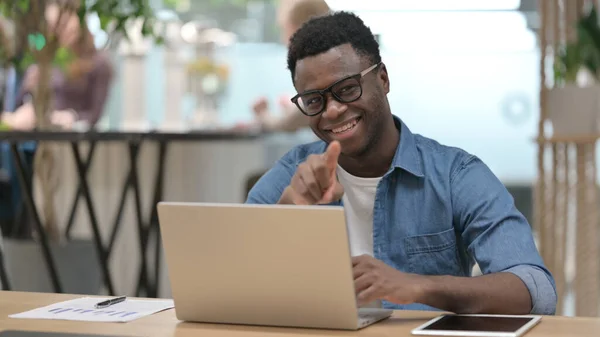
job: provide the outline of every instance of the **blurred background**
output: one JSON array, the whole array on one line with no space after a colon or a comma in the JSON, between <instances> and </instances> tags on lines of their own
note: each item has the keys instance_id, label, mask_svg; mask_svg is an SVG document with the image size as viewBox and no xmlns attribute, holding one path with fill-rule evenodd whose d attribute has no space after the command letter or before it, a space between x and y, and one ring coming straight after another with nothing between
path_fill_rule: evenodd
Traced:
<instances>
[{"instance_id":1,"label":"blurred background","mask_svg":"<svg viewBox=\"0 0 600 337\"><path fill-rule=\"evenodd\" d=\"M536 136L539 111L539 54L536 37L538 18L535 1L490 0L486 1L401 1L390 3L379 1L365 3L358 1L329 1L332 8L353 10L380 36L381 50L392 80L392 90L389 97L393 112L404 120L412 130L450 145L461 147L481 157L503 181L517 192L523 212L530 216L530 190L536 174L536 144L531 140ZM276 20L278 1L241 0L237 1L219 0L204 1L172 0L171 4L163 5L165 16L176 15L183 20L210 20L221 29L235 34L236 42L219 50L218 60L229 68L230 75L217 109L220 124L231 125L253 121L254 115L250 108L257 97L266 96L271 106L277 107L280 95L293 96L294 90L286 65L286 46L281 43ZM155 47L148 52L146 66L145 116L152 125L160 125L168 108L162 94L166 68L161 66L164 48ZM118 80L103 121L114 126L123 115ZM182 116L194 114L195 100L193 93L183 96ZM285 135L283 148L306 140L304 131ZM282 144L280 138L273 144ZM280 153L273 153L274 160Z\"/></svg>"}]
</instances>

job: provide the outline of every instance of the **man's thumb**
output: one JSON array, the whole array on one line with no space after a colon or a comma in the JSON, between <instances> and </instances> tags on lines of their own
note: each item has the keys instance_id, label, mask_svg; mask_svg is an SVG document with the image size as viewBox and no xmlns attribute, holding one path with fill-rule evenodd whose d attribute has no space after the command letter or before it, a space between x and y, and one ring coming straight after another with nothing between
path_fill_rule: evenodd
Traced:
<instances>
[{"instance_id":1,"label":"man's thumb","mask_svg":"<svg viewBox=\"0 0 600 337\"><path fill-rule=\"evenodd\" d=\"M324 154L324 158L326 162L326 164L331 168L333 168L337 166L339 156L341 152L341 146L339 142L338 141L334 141L329 144Z\"/></svg>"}]
</instances>

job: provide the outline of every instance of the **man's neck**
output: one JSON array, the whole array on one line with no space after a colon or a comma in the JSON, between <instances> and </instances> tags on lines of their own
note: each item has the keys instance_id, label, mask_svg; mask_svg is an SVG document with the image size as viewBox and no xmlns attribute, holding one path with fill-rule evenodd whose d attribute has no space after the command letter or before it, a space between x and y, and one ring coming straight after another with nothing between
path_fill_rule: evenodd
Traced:
<instances>
[{"instance_id":1,"label":"man's neck","mask_svg":"<svg viewBox=\"0 0 600 337\"><path fill-rule=\"evenodd\" d=\"M390 121L386 124L386 128L381 136L377 138L375 143L371 147L364 155L357 157L351 157L340 155L339 164L343 167L345 171L354 176L367 178L372 177L382 177L390 168L398 146L399 146L400 131L396 126L392 117L390 115Z\"/></svg>"}]
</instances>

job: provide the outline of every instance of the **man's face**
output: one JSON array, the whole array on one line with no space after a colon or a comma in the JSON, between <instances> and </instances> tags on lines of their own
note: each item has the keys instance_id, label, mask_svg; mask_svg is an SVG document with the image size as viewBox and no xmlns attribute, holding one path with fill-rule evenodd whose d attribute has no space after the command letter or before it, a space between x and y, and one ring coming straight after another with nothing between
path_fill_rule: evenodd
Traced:
<instances>
[{"instance_id":1,"label":"man's face","mask_svg":"<svg viewBox=\"0 0 600 337\"><path fill-rule=\"evenodd\" d=\"M385 114L390 114L386 96L389 91L389 82L385 67L374 69L359 80L362 88L362 94L359 99L350 103L340 103L328 92L325 101L326 107L323 112L315 116L309 117L312 130L319 138L328 143L335 140L340 142L343 154L352 157L359 157L367 152L375 142L384 129ZM298 93L302 93L310 90L323 89L343 78L358 74L372 66L367 59L358 55L350 45L343 45L331 49L324 53L297 61L294 83Z\"/></svg>"}]
</instances>

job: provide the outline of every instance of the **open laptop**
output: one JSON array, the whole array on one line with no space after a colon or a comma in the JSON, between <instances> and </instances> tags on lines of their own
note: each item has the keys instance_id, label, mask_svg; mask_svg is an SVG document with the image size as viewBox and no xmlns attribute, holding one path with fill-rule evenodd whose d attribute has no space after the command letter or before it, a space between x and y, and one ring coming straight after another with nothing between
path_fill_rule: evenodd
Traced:
<instances>
[{"instance_id":1,"label":"open laptop","mask_svg":"<svg viewBox=\"0 0 600 337\"><path fill-rule=\"evenodd\" d=\"M160 202L157 207L177 319L182 321L273 326L356 330L390 317L393 310L374 308L357 308L348 237L343 208L332 206L297 206Z\"/></svg>"}]
</instances>

